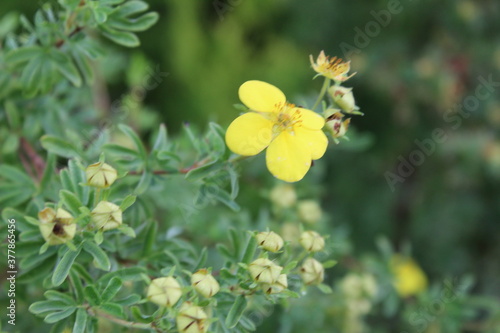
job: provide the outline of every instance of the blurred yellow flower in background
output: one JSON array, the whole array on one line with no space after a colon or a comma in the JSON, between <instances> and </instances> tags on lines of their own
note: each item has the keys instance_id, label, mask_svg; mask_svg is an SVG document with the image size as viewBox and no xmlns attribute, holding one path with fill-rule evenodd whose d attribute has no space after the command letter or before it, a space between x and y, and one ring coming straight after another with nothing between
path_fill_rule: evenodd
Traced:
<instances>
[{"instance_id":1,"label":"blurred yellow flower in background","mask_svg":"<svg viewBox=\"0 0 500 333\"><path fill-rule=\"evenodd\" d=\"M348 76L347 74L350 69L350 61L345 62L340 58L335 57L329 58L331 57L325 55L324 51L321 51L315 63L313 57L314 56L310 55L310 61L313 68L318 74L338 82L343 82L355 75L357 73L354 73Z\"/></svg>"},{"instance_id":2,"label":"blurred yellow flower in background","mask_svg":"<svg viewBox=\"0 0 500 333\"><path fill-rule=\"evenodd\" d=\"M420 293L426 289L428 284L426 275L417 263L413 259L396 254L390 259L390 267L394 276L394 286L399 295L403 297L411 296Z\"/></svg>"},{"instance_id":3,"label":"blurred yellow flower in background","mask_svg":"<svg viewBox=\"0 0 500 333\"><path fill-rule=\"evenodd\" d=\"M278 179L289 182L296 182L303 178L310 168L312 161L321 158L324 154L328 144L328 140L322 129L325 123L324 119L315 112L287 103L286 98L282 91L269 83L255 80L245 82L239 89L239 98L251 111L240 116L231 123L226 133L226 142L230 150L237 154L245 156L253 156L268 148L266 154L266 163L269 170Z\"/></svg>"}]
</instances>

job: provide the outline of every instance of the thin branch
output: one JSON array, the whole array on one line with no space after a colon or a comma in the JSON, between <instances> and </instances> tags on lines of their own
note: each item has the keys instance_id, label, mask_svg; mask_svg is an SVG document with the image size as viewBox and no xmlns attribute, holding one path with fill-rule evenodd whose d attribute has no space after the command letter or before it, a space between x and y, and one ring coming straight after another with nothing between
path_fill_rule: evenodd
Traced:
<instances>
[{"instance_id":1,"label":"thin branch","mask_svg":"<svg viewBox=\"0 0 500 333\"><path fill-rule=\"evenodd\" d=\"M24 138L20 138L20 155L21 161L24 167L29 174L34 178L39 180L42 178L45 167L45 161L39 156L35 150L28 141ZM31 170L35 171L36 175L32 174Z\"/></svg>"},{"instance_id":2,"label":"thin branch","mask_svg":"<svg viewBox=\"0 0 500 333\"><path fill-rule=\"evenodd\" d=\"M154 323L147 324L145 323L132 322L115 317L105 312L89 307L87 307L87 311L91 316L104 318L123 327L142 329L148 330L153 329L157 331L158 332L163 332L156 327Z\"/></svg>"}]
</instances>

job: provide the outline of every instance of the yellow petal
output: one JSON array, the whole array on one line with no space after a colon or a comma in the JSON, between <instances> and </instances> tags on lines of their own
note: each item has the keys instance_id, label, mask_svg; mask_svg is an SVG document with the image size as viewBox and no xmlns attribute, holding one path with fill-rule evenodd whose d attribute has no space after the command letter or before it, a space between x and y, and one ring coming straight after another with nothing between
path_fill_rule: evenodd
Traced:
<instances>
[{"instance_id":1,"label":"yellow petal","mask_svg":"<svg viewBox=\"0 0 500 333\"><path fill-rule=\"evenodd\" d=\"M239 96L241 101L252 110L262 112L271 112L275 111L277 105L282 105L286 102L286 98L282 91L276 87L266 82L255 80L249 81L242 84L239 89Z\"/></svg>"},{"instance_id":2,"label":"yellow petal","mask_svg":"<svg viewBox=\"0 0 500 333\"><path fill-rule=\"evenodd\" d=\"M301 125L309 129L316 130L322 129L324 126L325 122L324 118L315 112L305 109L301 108L297 108L300 112L300 120L302 121Z\"/></svg>"},{"instance_id":3,"label":"yellow petal","mask_svg":"<svg viewBox=\"0 0 500 333\"><path fill-rule=\"evenodd\" d=\"M311 153L311 158L314 160L318 159L322 157L326 151L328 144L328 139L322 130L310 130L303 127L299 127L294 129L297 137L302 143L302 144L306 146L308 151Z\"/></svg>"},{"instance_id":4,"label":"yellow petal","mask_svg":"<svg viewBox=\"0 0 500 333\"><path fill-rule=\"evenodd\" d=\"M289 182L295 182L300 180L305 176L311 165L311 153L307 150L307 146L295 135L291 134L287 131L284 131L273 140L267 149L266 158L266 163L269 170L276 178Z\"/></svg>"},{"instance_id":5,"label":"yellow petal","mask_svg":"<svg viewBox=\"0 0 500 333\"><path fill-rule=\"evenodd\" d=\"M250 112L240 116L233 121L228 128L226 134L226 143L230 150L237 154L245 156L252 156L257 154L266 148L272 140L272 133L273 123L259 114L254 112Z\"/></svg>"}]
</instances>

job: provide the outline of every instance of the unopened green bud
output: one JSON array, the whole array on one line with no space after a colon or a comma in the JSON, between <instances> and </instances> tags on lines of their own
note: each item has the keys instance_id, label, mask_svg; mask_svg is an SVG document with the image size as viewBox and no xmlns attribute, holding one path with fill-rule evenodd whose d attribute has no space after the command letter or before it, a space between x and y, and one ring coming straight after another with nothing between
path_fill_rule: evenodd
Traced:
<instances>
[{"instance_id":1,"label":"unopened green bud","mask_svg":"<svg viewBox=\"0 0 500 333\"><path fill-rule=\"evenodd\" d=\"M360 109L355 104L354 96L351 88L344 87L340 86L333 86L329 88L329 92L335 102L344 112L348 113L352 113Z\"/></svg>"},{"instance_id":2,"label":"unopened green bud","mask_svg":"<svg viewBox=\"0 0 500 333\"><path fill-rule=\"evenodd\" d=\"M272 284L268 284L266 283L262 284L262 287L265 293L270 294L274 294L282 292L282 291L288 287L287 279L287 275L285 274L281 274L276 282Z\"/></svg>"},{"instance_id":3,"label":"unopened green bud","mask_svg":"<svg viewBox=\"0 0 500 333\"><path fill-rule=\"evenodd\" d=\"M209 298L215 295L220 289L219 283L217 281L206 269L200 269L191 276L191 283L194 289L199 293L205 297Z\"/></svg>"},{"instance_id":4,"label":"unopened green bud","mask_svg":"<svg viewBox=\"0 0 500 333\"><path fill-rule=\"evenodd\" d=\"M87 184L99 188L107 188L113 184L117 177L117 171L112 167L108 164L99 162L88 166L85 172L86 172Z\"/></svg>"},{"instance_id":5,"label":"unopened green bud","mask_svg":"<svg viewBox=\"0 0 500 333\"><path fill-rule=\"evenodd\" d=\"M321 220L322 214L322 210L320 206L317 201L313 200L303 200L298 203L298 214L301 219L305 222L310 224L314 224Z\"/></svg>"},{"instance_id":6,"label":"unopened green bud","mask_svg":"<svg viewBox=\"0 0 500 333\"><path fill-rule=\"evenodd\" d=\"M324 268L321 263L316 260L312 258L307 258L304 262L300 269L300 274L304 283L307 285L317 285L321 283L324 279Z\"/></svg>"},{"instance_id":7,"label":"unopened green bud","mask_svg":"<svg viewBox=\"0 0 500 333\"><path fill-rule=\"evenodd\" d=\"M190 302L185 302L181 307L178 314L176 318L177 330L181 333L203 333L207 332L209 325L207 321L208 316L201 307L194 305Z\"/></svg>"},{"instance_id":8,"label":"unopened green bud","mask_svg":"<svg viewBox=\"0 0 500 333\"><path fill-rule=\"evenodd\" d=\"M294 205L297 199L297 195L293 186L289 184L279 184L272 189L270 194L270 198L273 204L281 208L288 208Z\"/></svg>"},{"instance_id":9,"label":"unopened green bud","mask_svg":"<svg viewBox=\"0 0 500 333\"><path fill-rule=\"evenodd\" d=\"M302 233L302 234L299 241L302 246L306 251L313 252L318 252L324 249L325 244L325 240L324 239L321 235L314 231L306 231Z\"/></svg>"},{"instance_id":10,"label":"unopened green bud","mask_svg":"<svg viewBox=\"0 0 500 333\"><path fill-rule=\"evenodd\" d=\"M74 223L74 219L70 213L65 210L60 208L55 211L51 208L46 208L38 213L40 223L39 227L42 235L46 242L50 245L57 245L65 243L74 238L76 231L76 224Z\"/></svg>"},{"instance_id":11,"label":"unopened green bud","mask_svg":"<svg viewBox=\"0 0 500 333\"><path fill-rule=\"evenodd\" d=\"M97 205L91 212L91 219L94 224L96 228L103 231L118 228L122 223L122 212L119 206L107 201L100 201Z\"/></svg>"},{"instance_id":12,"label":"unopened green bud","mask_svg":"<svg viewBox=\"0 0 500 333\"><path fill-rule=\"evenodd\" d=\"M269 232L261 232L256 235L256 238L258 243L261 248L267 251L273 252L277 252L278 251L283 247L284 243L283 239L276 233L271 231L267 231Z\"/></svg>"},{"instance_id":13,"label":"unopened green bud","mask_svg":"<svg viewBox=\"0 0 500 333\"><path fill-rule=\"evenodd\" d=\"M268 259L263 258L259 258L252 262L249 266L249 271L252 277L256 282L263 283L272 284L277 281L283 268L275 264Z\"/></svg>"},{"instance_id":14,"label":"unopened green bud","mask_svg":"<svg viewBox=\"0 0 500 333\"><path fill-rule=\"evenodd\" d=\"M179 299L182 295L181 287L175 278L171 277L163 277L152 280L149 286L147 294L147 299L152 302L160 306L168 307L172 307Z\"/></svg>"}]
</instances>

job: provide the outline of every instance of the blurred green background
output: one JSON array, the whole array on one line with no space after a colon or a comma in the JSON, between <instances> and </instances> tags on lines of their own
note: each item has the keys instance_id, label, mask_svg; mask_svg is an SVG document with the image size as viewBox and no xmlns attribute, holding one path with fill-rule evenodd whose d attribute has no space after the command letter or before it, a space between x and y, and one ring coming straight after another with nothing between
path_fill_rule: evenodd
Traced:
<instances>
[{"instance_id":1,"label":"blurred green background","mask_svg":"<svg viewBox=\"0 0 500 333\"><path fill-rule=\"evenodd\" d=\"M332 146L308 177L319 182L323 208L328 211L332 225L345 227L358 255L374 252L376 235L386 235L397 249L410 243L413 255L432 281L471 273L475 278L474 293L500 297L500 132L500 83L465 116L456 112L468 96L474 96L481 77L500 82L500 3L496 0L421 0L415 1L267 0L151 0L151 7L160 13L161 19L152 29L140 35L142 46L131 51L118 50L108 63L123 63L131 69L125 76L105 67L103 72L109 82L109 105L133 85L145 89L144 103L149 111L140 115L130 114L130 120L147 135L152 123L165 122L172 133L178 131L184 121L204 127L210 119L226 127L239 113L232 105L238 103L237 88L246 80L257 79L269 82L281 88L291 101L309 101L321 87L321 79L314 80L308 57L324 49L331 56L343 56L347 44L357 51L350 54L353 71L358 72L346 85L353 87L357 104L366 115L354 118L351 141ZM435 128L446 131L446 141L434 144L433 153L423 155L423 163L391 188L387 181L388 171L397 175L400 163L421 150L414 141L430 139ZM0 2L0 13L16 10L31 18L40 3L36 1L7 1ZM136 67L153 69L163 73L161 82L152 90L142 86L145 73L132 71ZM401 12L391 14L385 27L375 21L382 11L388 11L390 2Z\"/></svg>"}]
</instances>

